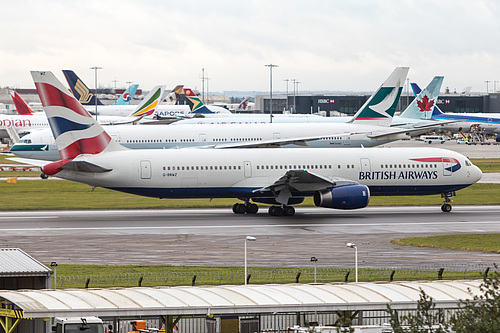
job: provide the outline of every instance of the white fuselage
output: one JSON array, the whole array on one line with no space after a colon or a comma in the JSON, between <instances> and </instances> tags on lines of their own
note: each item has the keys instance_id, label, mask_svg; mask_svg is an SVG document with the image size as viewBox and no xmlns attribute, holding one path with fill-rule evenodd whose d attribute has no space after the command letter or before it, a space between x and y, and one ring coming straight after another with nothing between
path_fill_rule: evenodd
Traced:
<instances>
[{"instance_id":1,"label":"white fuselage","mask_svg":"<svg viewBox=\"0 0 500 333\"><path fill-rule=\"evenodd\" d=\"M349 148L342 149L260 149L194 150L190 149L168 150L133 150L105 151L101 154L78 157L73 161L85 161L112 171L100 173L94 173L63 170L54 176L87 184L139 195L162 198L234 198L273 197L272 192L262 193L256 191L272 184L289 170L305 170L310 173L334 181L338 178L351 180L368 186L372 195L425 195L445 193L461 189L479 181L482 172L462 155L452 151L436 148ZM302 192L300 196L313 195Z\"/></svg>"},{"instance_id":2,"label":"white fuselage","mask_svg":"<svg viewBox=\"0 0 500 333\"><path fill-rule=\"evenodd\" d=\"M161 117L167 118L168 117L187 117L195 115L191 111L189 105L175 105L161 104L156 107L155 114ZM129 116L137 109L137 105L98 105L97 108L98 115L117 116ZM207 108L215 114L224 114L228 115L232 113L224 108L216 106L210 106L210 104ZM86 105L85 108L90 114L95 114L96 108L95 106L90 106ZM205 116L210 116L213 114L208 114Z\"/></svg>"},{"instance_id":3,"label":"white fuselage","mask_svg":"<svg viewBox=\"0 0 500 333\"><path fill-rule=\"evenodd\" d=\"M45 113L38 113L33 115L0 115L0 138L8 138L7 129L10 127L15 129L19 134L23 134L30 133L35 130L44 129L49 129L49 124ZM97 118L100 123L117 123L127 121L126 117L114 116L102 116Z\"/></svg>"},{"instance_id":4,"label":"white fuselage","mask_svg":"<svg viewBox=\"0 0 500 333\"><path fill-rule=\"evenodd\" d=\"M317 137L318 140L307 141L303 146L289 144L283 147L290 148L299 148L303 147L318 148L371 147L404 138L404 134L397 134L376 138L369 138L371 134L391 133L393 129L377 126L347 124L343 123L312 123L307 125L295 123L266 123L260 124L226 126L222 125L186 125L182 126L162 125L128 125L106 126L106 131L115 141L128 148L135 149L158 149L204 147L213 147L220 148L237 143L248 142L253 143ZM43 130L27 135L11 148L11 152L20 157L47 160L56 160L60 158L51 130Z\"/></svg>"}]
</instances>

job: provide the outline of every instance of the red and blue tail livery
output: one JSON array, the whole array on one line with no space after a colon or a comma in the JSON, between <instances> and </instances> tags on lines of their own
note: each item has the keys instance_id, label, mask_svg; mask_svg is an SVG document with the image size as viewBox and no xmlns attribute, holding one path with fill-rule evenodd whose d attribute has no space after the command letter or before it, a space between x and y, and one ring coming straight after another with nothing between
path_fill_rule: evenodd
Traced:
<instances>
[{"instance_id":1,"label":"red and blue tail livery","mask_svg":"<svg viewBox=\"0 0 500 333\"><path fill-rule=\"evenodd\" d=\"M111 138L83 107L54 76L52 72L32 71L31 73L45 111L60 153L62 160L72 160L77 156L83 154L96 154L100 153L112 142Z\"/></svg>"}]
</instances>

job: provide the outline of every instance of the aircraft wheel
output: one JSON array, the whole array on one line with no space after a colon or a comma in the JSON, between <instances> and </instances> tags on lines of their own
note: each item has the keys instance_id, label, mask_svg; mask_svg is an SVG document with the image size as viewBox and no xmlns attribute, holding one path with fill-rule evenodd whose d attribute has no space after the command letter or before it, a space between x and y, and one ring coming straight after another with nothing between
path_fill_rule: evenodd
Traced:
<instances>
[{"instance_id":1,"label":"aircraft wheel","mask_svg":"<svg viewBox=\"0 0 500 333\"><path fill-rule=\"evenodd\" d=\"M283 209L284 215L287 216L293 216L295 214L295 210L293 206L285 206Z\"/></svg>"},{"instance_id":2,"label":"aircraft wheel","mask_svg":"<svg viewBox=\"0 0 500 333\"><path fill-rule=\"evenodd\" d=\"M277 206L271 206L268 211L269 215L274 216L282 216L283 214L283 209L281 207Z\"/></svg>"},{"instance_id":3,"label":"aircraft wheel","mask_svg":"<svg viewBox=\"0 0 500 333\"><path fill-rule=\"evenodd\" d=\"M449 203L445 203L441 206L441 210L444 212L451 212L452 208L452 207Z\"/></svg>"},{"instance_id":4,"label":"aircraft wheel","mask_svg":"<svg viewBox=\"0 0 500 333\"><path fill-rule=\"evenodd\" d=\"M233 212L236 214L244 214L246 210L245 204L235 203L232 208Z\"/></svg>"},{"instance_id":5,"label":"aircraft wheel","mask_svg":"<svg viewBox=\"0 0 500 333\"><path fill-rule=\"evenodd\" d=\"M246 208L246 213L249 214L256 214L258 211L258 206L255 204L249 204Z\"/></svg>"},{"instance_id":6,"label":"aircraft wheel","mask_svg":"<svg viewBox=\"0 0 500 333\"><path fill-rule=\"evenodd\" d=\"M41 173L40 177L43 179L48 179L49 177L47 174L43 173Z\"/></svg>"}]
</instances>

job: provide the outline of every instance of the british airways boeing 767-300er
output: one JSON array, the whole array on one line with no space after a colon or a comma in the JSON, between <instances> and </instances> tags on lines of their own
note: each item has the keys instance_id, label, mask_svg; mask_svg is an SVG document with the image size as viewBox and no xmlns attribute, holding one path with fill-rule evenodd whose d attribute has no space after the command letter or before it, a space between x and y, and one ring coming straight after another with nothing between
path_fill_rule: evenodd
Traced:
<instances>
[{"instance_id":1,"label":"british airways boeing 767-300er","mask_svg":"<svg viewBox=\"0 0 500 333\"><path fill-rule=\"evenodd\" d=\"M256 204L249 201L271 204L268 212L272 215L294 215L295 211L292 205L302 202L306 196L313 196L316 206L339 209L354 209L367 207L371 195L419 195L442 194L447 198L448 194L473 184L481 178L482 172L463 155L448 150L433 148L400 149L396 148L296 149L260 149L244 150L238 149L216 150L210 149L146 150L130 150L116 143L54 76L51 72L31 72L39 91L43 106L51 125L62 160L50 163L31 160L33 164L41 166L44 174L96 186L139 195L162 198L239 198L244 202L233 205L234 213L256 213L258 209ZM446 201L442 207L443 211L451 211L451 205Z\"/></svg>"}]
</instances>

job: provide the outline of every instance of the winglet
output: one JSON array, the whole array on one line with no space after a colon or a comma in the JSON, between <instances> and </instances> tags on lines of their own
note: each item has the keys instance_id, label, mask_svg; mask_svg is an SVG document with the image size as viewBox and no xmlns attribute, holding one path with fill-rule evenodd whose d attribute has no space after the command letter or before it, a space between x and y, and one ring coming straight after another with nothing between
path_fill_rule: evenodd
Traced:
<instances>
[{"instance_id":1,"label":"winglet","mask_svg":"<svg viewBox=\"0 0 500 333\"><path fill-rule=\"evenodd\" d=\"M209 109L207 108L201 100L192 90L188 88L184 88L184 91L185 95L189 102L192 114L193 113L203 114L214 113Z\"/></svg>"},{"instance_id":2,"label":"winglet","mask_svg":"<svg viewBox=\"0 0 500 333\"><path fill-rule=\"evenodd\" d=\"M160 85L154 87L143 100L138 106L128 117L144 117L152 115L156 110L158 106L163 99L165 90L165 85Z\"/></svg>"},{"instance_id":3,"label":"winglet","mask_svg":"<svg viewBox=\"0 0 500 333\"><path fill-rule=\"evenodd\" d=\"M46 114L58 148L62 158L63 159L48 167L46 174L54 174L61 171L63 165L78 156L84 154L97 154L101 153L105 150L122 150L126 149L114 141L76 99L50 71L31 71L32 76Z\"/></svg>"},{"instance_id":4,"label":"winglet","mask_svg":"<svg viewBox=\"0 0 500 333\"><path fill-rule=\"evenodd\" d=\"M97 100L97 105L104 105L90 90L80 78L71 70L63 70L63 73L71 90L73 94L79 102L83 105L95 105Z\"/></svg>"},{"instance_id":5,"label":"winglet","mask_svg":"<svg viewBox=\"0 0 500 333\"><path fill-rule=\"evenodd\" d=\"M15 90L11 92L11 97L16 108L18 114L21 115L32 115L34 112L26 103Z\"/></svg>"},{"instance_id":6,"label":"winglet","mask_svg":"<svg viewBox=\"0 0 500 333\"><path fill-rule=\"evenodd\" d=\"M390 126L393 117L398 103L409 68L410 67L397 67L392 73L371 97L367 100L350 121L351 122L370 124L382 126Z\"/></svg>"},{"instance_id":7,"label":"winglet","mask_svg":"<svg viewBox=\"0 0 500 333\"><path fill-rule=\"evenodd\" d=\"M138 86L138 84L133 84L128 87L119 98L115 101L114 105L130 105L131 101L133 100L137 90Z\"/></svg>"}]
</instances>

